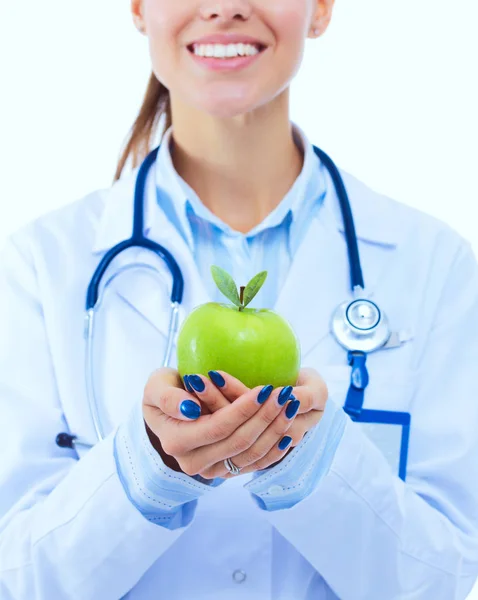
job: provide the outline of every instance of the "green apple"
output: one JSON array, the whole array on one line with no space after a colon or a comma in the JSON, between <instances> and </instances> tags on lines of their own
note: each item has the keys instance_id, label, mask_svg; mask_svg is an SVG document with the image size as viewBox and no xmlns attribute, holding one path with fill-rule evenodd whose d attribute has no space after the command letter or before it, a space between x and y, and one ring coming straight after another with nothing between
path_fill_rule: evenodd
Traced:
<instances>
[{"instance_id":1,"label":"green apple","mask_svg":"<svg viewBox=\"0 0 478 600\"><path fill-rule=\"evenodd\" d=\"M239 296L236 284L230 275L220 267L212 266L211 270L214 281L220 290L232 303L228 304L211 302L200 305L193 309L181 326L177 342L177 367L180 375L199 374L206 376L210 370L222 370L237 378L250 388L261 385L271 384L275 387L291 385L296 385L300 368L300 347L299 342L290 324L275 311L257 308L246 308L261 288L267 276L267 272L263 271L251 279L247 286L241 288Z\"/></svg>"}]
</instances>

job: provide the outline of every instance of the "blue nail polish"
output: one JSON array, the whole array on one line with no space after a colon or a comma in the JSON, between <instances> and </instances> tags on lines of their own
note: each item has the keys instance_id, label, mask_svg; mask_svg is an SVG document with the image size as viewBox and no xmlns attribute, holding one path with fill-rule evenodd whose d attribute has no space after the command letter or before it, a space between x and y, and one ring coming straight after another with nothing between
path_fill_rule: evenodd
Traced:
<instances>
[{"instance_id":1,"label":"blue nail polish","mask_svg":"<svg viewBox=\"0 0 478 600\"><path fill-rule=\"evenodd\" d=\"M284 388L283 388L279 395L278 400L279 405L283 406L289 399L291 395L292 391L292 386L288 386Z\"/></svg>"},{"instance_id":2,"label":"blue nail polish","mask_svg":"<svg viewBox=\"0 0 478 600\"><path fill-rule=\"evenodd\" d=\"M197 375L189 375L188 378L189 383L193 388L195 391L200 392L204 391L205 387L205 385L202 379Z\"/></svg>"},{"instance_id":3,"label":"blue nail polish","mask_svg":"<svg viewBox=\"0 0 478 600\"><path fill-rule=\"evenodd\" d=\"M292 442L292 438L289 436L284 436L280 442L279 441L278 447L281 451L286 449L291 443Z\"/></svg>"},{"instance_id":4,"label":"blue nail polish","mask_svg":"<svg viewBox=\"0 0 478 600\"><path fill-rule=\"evenodd\" d=\"M292 419L297 413L300 406L300 401L296 399L294 400L289 402L289 403L286 408L286 416L288 419Z\"/></svg>"},{"instance_id":5,"label":"blue nail polish","mask_svg":"<svg viewBox=\"0 0 478 600\"><path fill-rule=\"evenodd\" d=\"M218 387L222 387L225 385L225 381L221 374L216 371L212 370L208 372L208 374L212 382Z\"/></svg>"},{"instance_id":6,"label":"blue nail polish","mask_svg":"<svg viewBox=\"0 0 478 600\"><path fill-rule=\"evenodd\" d=\"M190 400L184 400L180 406L180 412L185 416L190 419L198 419L201 413L201 407L196 403Z\"/></svg>"},{"instance_id":7,"label":"blue nail polish","mask_svg":"<svg viewBox=\"0 0 478 600\"><path fill-rule=\"evenodd\" d=\"M190 376L186 375L184 377L184 383L186 388L188 392L193 393L194 393L194 391L189 382L189 377Z\"/></svg>"},{"instance_id":8,"label":"blue nail polish","mask_svg":"<svg viewBox=\"0 0 478 600\"><path fill-rule=\"evenodd\" d=\"M263 404L269 397L271 394L273 390L273 386L269 384L269 385L264 386L262 390L260 391L258 395L257 400L259 404Z\"/></svg>"}]
</instances>

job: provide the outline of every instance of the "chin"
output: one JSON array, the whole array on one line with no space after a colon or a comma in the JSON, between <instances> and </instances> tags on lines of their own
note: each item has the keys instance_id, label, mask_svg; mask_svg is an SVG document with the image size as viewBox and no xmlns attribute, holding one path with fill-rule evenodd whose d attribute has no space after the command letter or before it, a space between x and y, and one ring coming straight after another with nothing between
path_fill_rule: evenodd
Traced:
<instances>
[{"instance_id":1,"label":"chin","mask_svg":"<svg viewBox=\"0 0 478 600\"><path fill-rule=\"evenodd\" d=\"M230 118L242 115L248 113L257 108L268 103L269 99L269 94L261 93L251 85L244 85L236 86L236 89L232 89L230 82L226 87L218 85L212 86L208 89L203 89L201 94L191 89L189 94L190 102L194 105L197 110L218 118Z\"/></svg>"},{"instance_id":2,"label":"chin","mask_svg":"<svg viewBox=\"0 0 478 600\"><path fill-rule=\"evenodd\" d=\"M205 103L197 107L202 111L214 117L227 119L241 116L251 112L261 106L268 103L266 101L262 102L252 101L251 99L245 100L229 99L231 98L220 101L214 101L214 103Z\"/></svg>"}]
</instances>

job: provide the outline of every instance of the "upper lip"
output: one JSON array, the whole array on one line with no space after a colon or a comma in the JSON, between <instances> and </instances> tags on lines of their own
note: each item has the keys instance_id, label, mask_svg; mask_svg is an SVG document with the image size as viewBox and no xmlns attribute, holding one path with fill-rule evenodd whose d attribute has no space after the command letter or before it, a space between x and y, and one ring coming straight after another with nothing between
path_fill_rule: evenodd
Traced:
<instances>
[{"instance_id":1,"label":"upper lip","mask_svg":"<svg viewBox=\"0 0 478 600\"><path fill-rule=\"evenodd\" d=\"M202 37L189 43L187 47L191 47L196 44L214 44L212 43L222 44L245 43L259 46L261 49L266 47L268 45L260 40L244 34L234 33L225 33L221 34L214 34Z\"/></svg>"}]
</instances>

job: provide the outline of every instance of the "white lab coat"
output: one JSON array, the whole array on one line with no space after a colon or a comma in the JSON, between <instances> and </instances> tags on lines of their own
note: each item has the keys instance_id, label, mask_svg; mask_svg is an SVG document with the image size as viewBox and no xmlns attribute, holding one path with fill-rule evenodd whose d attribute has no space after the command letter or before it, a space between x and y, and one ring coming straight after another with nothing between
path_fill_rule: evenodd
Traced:
<instances>
[{"instance_id":1,"label":"white lab coat","mask_svg":"<svg viewBox=\"0 0 478 600\"><path fill-rule=\"evenodd\" d=\"M290 509L268 512L261 510L242 486L251 476L244 475L228 481L199 501L195 518L188 527L171 531L146 520L129 501L118 478L113 455L113 432L140 399L149 374L162 362L169 317L170 277L156 258L144 251L130 250L115 261L118 267L137 260L160 266L161 282L139 272L121 275L102 306L95 349L97 392L108 437L89 451L77 453L55 446L57 432L68 431L95 442L85 396L83 335L85 291L93 271L108 248L131 235L134 172L113 185L36 221L9 240L2 257L0 348L0 596L2 600L176 599L319 600L464 599L478 574L478 400L477 395L478 327L478 268L469 244L440 221L380 195L343 172L353 210L367 290L387 314L393 330L412 332L412 339L398 348L379 351L368 356L370 379L364 407L412 412L412 422L407 483L403 483L391 467L387 436L374 443L362 425L349 420L330 469L310 496ZM275 308L290 321L300 339L304 366L313 366L325 377L331 398L343 403L350 379L346 355L328 332L332 310L350 296L348 259L337 199L329 178L330 192L301 245ZM157 207L149 178L146 212L147 233L172 251L184 273L185 292L181 321L193 306L209 300L186 245Z\"/></svg>"}]
</instances>

